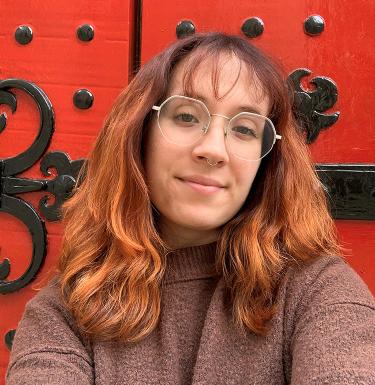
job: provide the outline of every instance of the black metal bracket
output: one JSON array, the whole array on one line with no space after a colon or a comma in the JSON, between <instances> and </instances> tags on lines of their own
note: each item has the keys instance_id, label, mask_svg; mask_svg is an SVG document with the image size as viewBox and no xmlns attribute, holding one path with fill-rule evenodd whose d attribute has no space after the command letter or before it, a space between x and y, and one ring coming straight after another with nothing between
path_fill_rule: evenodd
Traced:
<instances>
[{"instance_id":1,"label":"black metal bracket","mask_svg":"<svg viewBox=\"0 0 375 385\"><path fill-rule=\"evenodd\" d=\"M16 291L22 288L32 281L43 264L46 253L47 237L44 222L31 204L14 195L41 190L54 194L55 200L52 205L48 205L49 196L44 196L40 199L39 206L40 211L48 221L56 221L60 218L59 209L64 200L67 199L73 188L80 168L84 160L71 161L67 154L60 152L54 152L46 154L41 161L40 166L41 171L46 177L51 175L50 168L56 168L57 176L53 179L30 179L16 176L31 167L42 157L48 146L54 131L54 115L52 106L46 94L36 84L20 79L8 79L0 81L0 104L7 104L13 113L17 110L17 98L9 89L15 88L23 90L31 96L39 109L40 123L38 135L30 147L23 152L13 157L0 160L0 212L5 212L16 217L27 227L33 242L33 254L29 265L24 273L18 278L12 281L7 280L11 267L9 259L5 258L0 264L0 293L4 294ZM0 133L5 129L7 121L7 115L3 112L0 116Z\"/></svg>"},{"instance_id":2,"label":"black metal bracket","mask_svg":"<svg viewBox=\"0 0 375 385\"><path fill-rule=\"evenodd\" d=\"M334 81L327 77L319 76L313 78L310 82L316 88L310 91L303 88L301 84L302 78L311 74L310 69L300 68L292 72L288 77L288 84L294 94L294 113L302 128L306 133L306 140L309 145L316 140L321 130L330 127L338 120L340 113L336 112L329 114L323 114L326 110L334 106L337 100L338 94L337 87Z\"/></svg>"},{"instance_id":3,"label":"black metal bracket","mask_svg":"<svg viewBox=\"0 0 375 385\"><path fill-rule=\"evenodd\" d=\"M375 220L375 164L316 164L316 169L320 179L325 187L331 206L331 210L332 216L336 219L352 219Z\"/></svg>"}]
</instances>

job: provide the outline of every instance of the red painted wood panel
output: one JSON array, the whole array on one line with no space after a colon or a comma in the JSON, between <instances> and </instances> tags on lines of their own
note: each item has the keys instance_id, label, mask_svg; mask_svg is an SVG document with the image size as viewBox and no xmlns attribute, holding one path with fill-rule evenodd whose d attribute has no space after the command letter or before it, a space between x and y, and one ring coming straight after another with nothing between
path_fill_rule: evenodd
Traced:
<instances>
[{"instance_id":1,"label":"red painted wood panel","mask_svg":"<svg viewBox=\"0 0 375 385\"><path fill-rule=\"evenodd\" d=\"M120 0L80 0L48 3L42 0L20 1L1 0L0 5L0 80L11 78L21 78L37 84L47 95L52 103L55 114L55 131L47 151L64 151L74 160L86 157L94 139L115 98L127 83L132 69L131 54L133 47L133 2ZM26 302L37 292L32 288L43 285L48 273L54 269L59 252L62 228L59 222L46 222L48 238L47 253L44 265L33 282L18 292L0 296L0 385L4 383L4 376L9 354L4 343L4 335L8 330L16 328ZM39 115L37 107L30 96L19 90L13 90L17 97L17 110L13 115L6 105L0 105L0 113L6 112L8 117L6 129L0 134L0 159L13 156L25 150L35 140L39 127ZM10 280L17 278L27 269L32 253L32 243L26 227L11 215L0 213L0 262L6 257L10 259L11 267ZM81 110L75 107L72 99L75 91L82 88L90 90L94 96L93 106L87 110ZM18 25L29 25L33 31L33 40L27 45L20 45L13 36ZM76 31L79 26L86 23L94 26L94 39L89 42L82 42L76 36ZM39 199L46 193L37 192L18 195L38 209ZM44 178L37 162L32 168L19 175L30 178Z\"/></svg>"}]
</instances>

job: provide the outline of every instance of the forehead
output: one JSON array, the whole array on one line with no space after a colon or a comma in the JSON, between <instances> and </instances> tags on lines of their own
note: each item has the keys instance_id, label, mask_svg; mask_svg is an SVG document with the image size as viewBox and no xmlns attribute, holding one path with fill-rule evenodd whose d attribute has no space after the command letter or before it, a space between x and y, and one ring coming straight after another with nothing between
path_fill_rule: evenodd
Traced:
<instances>
[{"instance_id":1,"label":"forehead","mask_svg":"<svg viewBox=\"0 0 375 385\"><path fill-rule=\"evenodd\" d=\"M240 60L237 56L232 53L226 53L224 52L213 55L191 54L178 63L173 70L170 82L168 88L168 96L175 94L183 94L189 96L204 95L206 99L226 100L233 98L240 98L242 102L249 102L254 103L255 101L268 104L268 96L264 88L251 65Z\"/></svg>"}]
</instances>

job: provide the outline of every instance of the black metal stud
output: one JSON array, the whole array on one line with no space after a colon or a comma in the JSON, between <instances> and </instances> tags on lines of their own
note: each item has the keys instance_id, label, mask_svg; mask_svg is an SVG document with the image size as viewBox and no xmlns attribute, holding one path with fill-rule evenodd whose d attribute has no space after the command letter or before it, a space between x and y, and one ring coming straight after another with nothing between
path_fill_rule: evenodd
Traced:
<instances>
[{"instance_id":1,"label":"black metal stud","mask_svg":"<svg viewBox=\"0 0 375 385\"><path fill-rule=\"evenodd\" d=\"M94 29L91 25L87 24L82 24L84 25L79 26L77 30L77 36L79 40L84 41L91 41L94 37Z\"/></svg>"},{"instance_id":2,"label":"black metal stud","mask_svg":"<svg viewBox=\"0 0 375 385\"><path fill-rule=\"evenodd\" d=\"M181 39L182 38L185 36L194 34L195 32L195 27L192 21L188 20L183 20L178 23L176 27L176 34L177 38Z\"/></svg>"},{"instance_id":3,"label":"black metal stud","mask_svg":"<svg viewBox=\"0 0 375 385\"><path fill-rule=\"evenodd\" d=\"M305 19L304 24L304 31L307 35L314 36L319 35L323 32L325 24L324 23L324 18L319 15L312 15Z\"/></svg>"},{"instance_id":4,"label":"black metal stud","mask_svg":"<svg viewBox=\"0 0 375 385\"><path fill-rule=\"evenodd\" d=\"M254 38L260 36L264 31L264 25L263 20L257 17L251 17L244 22L241 28L242 31L245 35L246 36L250 38Z\"/></svg>"},{"instance_id":5,"label":"black metal stud","mask_svg":"<svg viewBox=\"0 0 375 385\"><path fill-rule=\"evenodd\" d=\"M15 38L17 42L23 45L30 43L33 37L33 33L31 28L29 26L23 25L17 28L15 32Z\"/></svg>"},{"instance_id":6,"label":"black metal stud","mask_svg":"<svg viewBox=\"0 0 375 385\"><path fill-rule=\"evenodd\" d=\"M76 91L73 97L73 102L76 107L80 109L87 109L91 107L93 103L94 97L93 95L89 90L85 89L81 89L77 91Z\"/></svg>"}]
</instances>

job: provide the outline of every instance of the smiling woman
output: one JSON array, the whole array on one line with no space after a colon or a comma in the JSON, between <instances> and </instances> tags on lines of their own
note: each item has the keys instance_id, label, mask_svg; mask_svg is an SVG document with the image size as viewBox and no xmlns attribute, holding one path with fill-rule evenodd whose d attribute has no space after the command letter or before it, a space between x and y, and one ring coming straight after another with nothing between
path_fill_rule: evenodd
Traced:
<instances>
[{"instance_id":1,"label":"smiling woman","mask_svg":"<svg viewBox=\"0 0 375 385\"><path fill-rule=\"evenodd\" d=\"M160 232L167 243L174 248L203 244L217 240L221 226L228 222L239 210L248 195L261 161L262 138L274 135L273 131L265 129L266 116L270 108L267 95L260 95L259 80L248 81L257 75L251 75L247 66L238 58L224 53L216 58L208 58L194 67L189 63L189 57L181 61L175 68L167 90L167 98L149 124L145 146L145 170L150 192L151 200L158 212L158 223ZM187 93L187 83L193 89L199 89L202 95L199 100L178 95ZM234 111L239 112L241 104L247 104L249 109L258 113L243 112L229 117ZM194 78L182 82L188 68L195 68ZM220 68L215 85L210 76ZM214 162L214 167L210 166L206 161Z\"/></svg>"},{"instance_id":2,"label":"smiling woman","mask_svg":"<svg viewBox=\"0 0 375 385\"><path fill-rule=\"evenodd\" d=\"M80 177L74 194L64 207L65 232L63 248L56 277L28 303L15 337L7 375L7 384L206 384L294 384L298 385L372 383L375 376L375 301L361 278L341 259L333 221L329 213L323 188L316 174L301 132L293 117L290 97L281 72L269 57L240 37L217 33L206 33L187 37L172 44L145 65L115 102Z\"/></svg>"}]
</instances>

